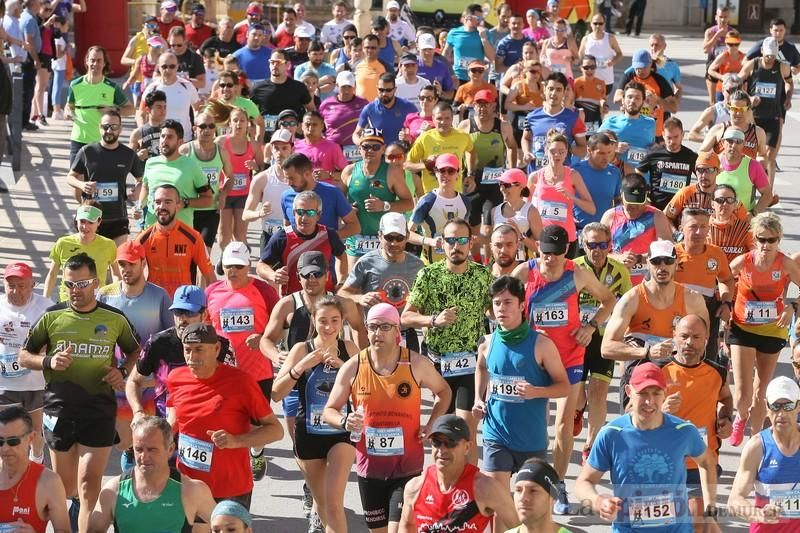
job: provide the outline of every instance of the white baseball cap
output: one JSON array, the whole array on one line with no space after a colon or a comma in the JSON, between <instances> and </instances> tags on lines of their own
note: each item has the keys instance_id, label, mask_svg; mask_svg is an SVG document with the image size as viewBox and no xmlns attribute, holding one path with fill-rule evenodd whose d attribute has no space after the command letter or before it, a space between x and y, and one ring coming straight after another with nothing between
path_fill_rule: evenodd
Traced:
<instances>
[{"instance_id":1,"label":"white baseball cap","mask_svg":"<svg viewBox=\"0 0 800 533\"><path fill-rule=\"evenodd\" d=\"M336 79L336 85L339 87L345 86L356 87L356 79L354 75L351 71L343 71L338 73Z\"/></svg>"},{"instance_id":2,"label":"white baseball cap","mask_svg":"<svg viewBox=\"0 0 800 533\"><path fill-rule=\"evenodd\" d=\"M269 143L271 144L277 142L284 142L289 144L293 144L293 140L291 132L288 129L280 128L271 135Z\"/></svg>"},{"instance_id":3,"label":"white baseball cap","mask_svg":"<svg viewBox=\"0 0 800 533\"><path fill-rule=\"evenodd\" d=\"M166 0L161 3L160 7L163 9L170 10L177 10L177 5L175 1L171 0Z\"/></svg>"},{"instance_id":4,"label":"white baseball cap","mask_svg":"<svg viewBox=\"0 0 800 533\"><path fill-rule=\"evenodd\" d=\"M301 38L306 38L311 39L314 37L313 36L309 30L304 26L300 26L295 29L294 33L294 37Z\"/></svg>"},{"instance_id":5,"label":"white baseball cap","mask_svg":"<svg viewBox=\"0 0 800 533\"><path fill-rule=\"evenodd\" d=\"M780 376L773 379L768 385L766 392L766 399L768 403L774 403L779 400L783 399L795 402L800 401L800 386L793 380L785 376Z\"/></svg>"},{"instance_id":6,"label":"white baseball cap","mask_svg":"<svg viewBox=\"0 0 800 533\"><path fill-rule=\"evenodd\" d=\"M777 56L779 52L779 46L777 41L772 37L767 37L762 41L761 49L762 55L768 55Z\"/></svg>"},{"instance_id":7,"label":"white baseball cap","mask_svg":"<svg viewBox=\"0 0 800 533\"><path fill-rule=\"evenodd\" d=\"M675 257L675 249L674 245L672 241L664 240L656 240L651 243L649 249L649 258L652 259L658 257Z\"/></svg>"},{"instance_id":8,"label":"white baseball cap","mask_svg":"<svg viewBox=\"0 0 800 533\"><path fill-rule=\"evenodd\" d=\"M250 252L246 243L237 241L233 241L228 244L224 250L222 256L222 262L223 266L237 265L246 266L250 266Z\"/></svg>"},{"instance_id":9,"label":"white baseball cap","mask_svg":"<svg viewBox=\"0 0 800 533\"><path fill-rule=\"evenodd\" d=\"M395 9L400 9L400 3L395 0L390 0L386 5L386 9L388 10Z\"/></svg>"},{"instance_id":10,"label":"white baseball cap","mask_svg":"<svg viewBox=\"0 0 800 533\"><path fill-rule=\"evenodd\" d=\"M380 220L379 229L383 235L395 233L405 236L407 235L407 222L405 217L401 213L393 212L388 212L383 215Z\"/></svg>"},{"instance_id":11,"label":"white baseball cap","mask_svg":"<svg viewBox=\"0 0 800 533\"><path fill-rule=\"evenodd\" d=\"M426 33L418 36L418 47L420 50L429 49L436 49L436 39L432 34Z\"/></svg>"}]
</instances>

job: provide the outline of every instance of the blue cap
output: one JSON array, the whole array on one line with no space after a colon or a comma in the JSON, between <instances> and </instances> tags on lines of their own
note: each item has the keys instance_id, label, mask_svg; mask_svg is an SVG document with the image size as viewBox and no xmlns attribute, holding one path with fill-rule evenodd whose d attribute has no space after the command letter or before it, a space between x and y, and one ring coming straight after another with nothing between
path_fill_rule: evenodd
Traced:
<instances>
[{"instance_id":1,"label":"blue cap","mask_svg":"<svg viewBox=\"0 0 800 533\"><path fill-rule=\"evenodd\" d=\"M248 527L252 527L252 517L246 508L236 501L228 500L223 500L216 505L211 514L211 519L219 515L232 516L239 519Z\"/></svg>"},{"instance_id":2,"label":"blue cap","mask_svg":"<svg viewBox=\"0 0 800 533\"><path fill-rule=\"evenodd\" d=\"M176 290L170 310L183 310L195 313L200 312L207 304L206 296L203 290L199 287L192 285L182 285Z\"/></svg>"},{"instance_id":3,"label":"blue cap","mask_svg":"<svg viewBox=\"0 0 800 533\"><path fill-rule=\"evenodd\" d=\"M652 66L652 59L649 51L645 49L640 49L635 52L632 57L632 68L646 68Z\"/></svg>"}]
</instances>

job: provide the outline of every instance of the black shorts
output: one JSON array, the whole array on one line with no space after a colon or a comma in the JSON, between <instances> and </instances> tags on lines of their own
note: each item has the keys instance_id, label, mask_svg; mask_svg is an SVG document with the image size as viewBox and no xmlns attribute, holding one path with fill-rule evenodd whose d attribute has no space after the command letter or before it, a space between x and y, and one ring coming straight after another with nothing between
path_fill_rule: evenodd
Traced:
<instances>
[{"instance_id":1,"label":"black shorts","mask_svg":"<svg viewBox=\"0 0 800 533\"><path fill-rule=\"evenodd\" d=\"M388 479L371 479L358 476L358 485L366 524L369 529L387 528L389 522L399 522L402 512L404 487L409 480L416 476Z\"/></svg>"},{"instance_id":2,"label":"black shorts","mask_svg":"<svg viewBox=\"0 0 800 533\"><path fill-rule=\"evenodd\" d=\"M6 408L15 406L23 408L28 413L42 409L44 402L44 390L32 391L22 391L0 390L0 410Z\"/></svg>"},{"instance_id":3,"label":"black shorts","mask_svg":"<svg viewBox=\"0 0 800 533\"><path fill-rule=\"evenodd\" d=\"M760 335L744 331L736 324L732 322L728 336L728 344L753 348L762 353L778 355L781 350L786 346L787 340L775 337Z\"/></svg>"},{"instance_id":4,"label":"black shorts","mask_svg":"<svg viewBox=\"0 0 800 533\"><path fill-rule=\"evenodd\" d=\"M584 359L584 369L581 381L585 382L588 378L590 373L593 378L611 383L613 377L615 360L604 359L601 354L602 336L596 331L592 336L590 343L586 349Z\"/></svg>"},{"instance_id":5,"label":"black shorts","mask_svg":"<svg viewBox=\"0 0 800 533\"><path fill-rule=\"evenodd\" d=\"M606 96L610 95L614 89L614 85L613 83L611 84L606 84L606 88L605 93Z\"/></svg>"},{"instance_id":6,"label":"black shorts","mask_svg":"<svg viewBox=\"0 0 800 533\"><path fill-rule=\"evenodd\" d=\"M460 376L446 377L444 378L450 387L452 393L451 400L447 413L453 413L456 409L470 411L474 405L475 397L475 379L474 374L469 374ZM425 351L433 363L437 371L441 374L441 366L439 362L434 361L434 357L438 357L438 355L425 348Z\"/></svg>"},{"instance_id":7,"label":"black shorts","mask_svg":"<svg viewBox=\"0 0 800 533\"><path fill-rule=\"evenodd\" d=\"M687 496L690 498L702 498L703 496L701 483L699 469L695 468L687 468L686 473L686 478Z\"/></svg>"},{"instance_id":8,"label":"black shorts","mask_svg":"<svg viewBox=\"0 0 800 533\"><path fill-rule=\"evenodd\" d=\"M306 430L305 420L297 416L295 426L294 451L296 457L301 460L306 460L325 459L332 448L337 444L344 443L352 446L349 433L344 433L328 435L321 435L309 434Z\"/></svg>"},{"instance_id":9,"label":"black shorts","mask_svg":"<svg viewBox=\"0 0 800 533\"><path fill-rule=\"evenodd\" d=\"M200 233L206 246L209 248L213 247L217 235L220 218L220 212L215 209L213 210L195 210L193 214L193 228Z\"/></svg>"},{"instance_id":10,"label":"black shorts","mask_svg":"<svg viewBox=\"0 0 800 533\"><path fill-rule=\"evenodd\" d=\"M498 184L483 184L479 183L473 193L469 195L470 203L469 224L474 227L488 221L491 210L502 202L502 195Z\"/></svg>"},{"instance_id":11,"label":"black shorts","mask_svg":"<svg viewBox=\"0 0 800 533\"><path fill-rule=\"evenodd\" d=\"M59 417L54 420L48 420L49 416L45 413L44 428L44 437L49 447L57 452L67 452L76 444L91 447L103 448L112 446L116 440L116 417L100 417L89 419L83 419Z\"/></svg>"},{"instance_id":12,"label":"black shorts","mask_svg":"<svg viewBox=\"0 0 800 533\"><path fill-rule=\"evenodd\" d=\"M781 130L781 119L778 117L767 117L763 118L755 118L755 124L765 130L767 146L771 148L777 148Z\"/></svg>"},{"instance_id":13,"label":"black shorts","mask_svg":"<svg viewBox=\"0 0 800 533\"><path fill-rule=\"evenodd\" d=\"M224 209L228 209L243 210L245 206L247 197L245 194L241 196L228 196L225 200Z\"/></svg>"},{"instance_id":14,"label":"black shorts","mask_svg":"<svg viewBox=\"0 0 800 533\"><path fill-rule=\"evenodd\" d=\"M41 68L47 70L48 72L52 72L52 64L53 58L49 55L40 53L38 56L41 64Z\"/></svg>"},{"instance_id":15,"label":"black shorts","mask_svg":"<svg viewBox=\"0 0 800 533\"><path fill-rule=\"evenodd\" d=\"M129 221L126 217L125 219L109 220L102 220L97 230L97 234L112 240L125 235L129 235Z\"/></svg>"}]
</instances>

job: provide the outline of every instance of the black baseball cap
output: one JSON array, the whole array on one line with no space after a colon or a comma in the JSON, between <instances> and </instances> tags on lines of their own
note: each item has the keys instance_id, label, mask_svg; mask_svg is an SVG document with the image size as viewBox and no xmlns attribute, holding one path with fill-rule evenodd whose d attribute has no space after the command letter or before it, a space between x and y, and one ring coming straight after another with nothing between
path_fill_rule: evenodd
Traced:
<instances>
[{"instance_id":1,"label":"black baseball cap","mask_svg":"<svg viewBox=\"0 0 800 533\"><path fill-rule=\"evenodd\" d=\"M633 186L628 185L626 186L622 186L622 195L624 203L640 205L645 204L647 200L647 192L646 188L637 185Z\"/></svg>"},{"instance_id":2,"label":"black baseball cap","mask_svg":"<svg viewBox=\"0 0 800 533\"><path fill-rule=\"evenodd\" d=\"M539 238L539 248L542 253L552 253L558 255L562 255L566 253L569 245L569 237L566 230L563 227L555 225L551 225L544 227Z\"/></svg>"},{"instance_id":3,"label":"black baseball cap","mask_svg":"<svg viewBox=\"0 0 800 533\"><path fill-rule=\"evenodd\" d=\"M215 344L219 339L217 333L212 325L200 322L192 324L186 327L183 332L182 341L185 344L195 343L206 344Z\"/></svg>"},{"instance_id":4,"label":"black baseball cap","mask_svg":"<svg viewBox=\"0 0 800 533\"><path fill-rule=\"evenodd\" d=\"M455 442L462 440L470 440L470 432L467 423L460 417L454 414L447 414L437 418L430 432L430 436L437 434L441 434Z\"/></svg>"},{"instance_id":5,"label":"black baseball cap","mask_svg":"<svg viewBox=\"0 0 800 533\"><path fill-rule=\"evenodd\" d=\"M380 15L382 16L377 16L373 18L371 25L372 29L381 29L385 28L389 26L388 20L384 16Z\"/></svg>"},{"instance_id":6,"label":"black baseball cap","mask_svg":"<svg viewBox=\"0 0 800 533\"><path fill-rule=\"evenodd\" d=\"M321 251L310 251L302 254L298 259L297 268L298 273L302 275L309 274L316 272L328 272L328 262L326 257Z\"/></svg>"}]
</instances>

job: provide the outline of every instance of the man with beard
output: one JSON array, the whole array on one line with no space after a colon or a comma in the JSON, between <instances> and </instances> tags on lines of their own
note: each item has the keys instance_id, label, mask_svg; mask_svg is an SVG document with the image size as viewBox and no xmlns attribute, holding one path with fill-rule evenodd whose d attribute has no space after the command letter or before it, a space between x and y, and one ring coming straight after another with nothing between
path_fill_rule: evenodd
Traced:
<instances>
[{"instance_id":1,"label":"man with beard","mask_svg":"<svg viewBox=\"0 0 800 533\"><path fill-rule=\"evenodd\" d=\"M559 477L553 468L543 460L535 457L525 462L517 474L513 490L513 497L518 519L521 523L518 528L510 529L505 533L571 533L568 529L553 522L551 511L558 492Z\"/></svg>"},{"instance_id":2,"label":"man with beard","mask_svg":"<svg viewBox=\"0 0 800 533\"><path fill-rule=\"evenodd\" d=\"M492 257L490 268L493 277L497 278L503 275L510 275L519 263L517 256L520 245L520 236L517 230L512 226L508 224L497 224L493 230L490 237L490 249Z\"/></svg>"},{"instance_id":3,"label":"man with beard","mask_svg":"<svg viewBox=\"0 0 800 533\"><path fill-rule=\"evenodd\" d=\"M589 138L587 145L588 157L571 167L580 174L587 188L596 207L596 212L592 214L587 213L577 205L574 205L573 212L577 230L581 231L587 225L600 221L605 211L620 203L621 195L621 174L619 168L612 164L616 144L607 133L597 133Z\"/></svg>"},{"instance_id":4,"label":"man with beard","mask_svg":"<svg viewBox=\"0 0 800 533\"><path fill-rule=\"evenodd\" d=\"M642 85L645 93L641 107L641 115L654 118L656 122L655 136L660 137L663 133L663 122L665 113L678 113L679 102L669 82L660 74L656 73L656 67L648 49L639 49L632 55L632 69L625 72L614 95L614 103L623 104L625 89L631 81Z\"/></svg>"},{"instance_id":5,"label":"man with beard","mask_svg":"<svg viewBox=\"0 0 800 533\"><path fill-rule=\"evenodd\" d=\"M212 49L217 51L220 58L223 58L239 49L242 45L236 40L234 32L234 23L231 17L227 16L219 17L217 29L218 35L213 35L202 43L199 49L199 54L203 55L206 49Z\"/></svg>"},{"instance_id":6,"label":"man with beard","mask_svg":"<svg viewBox=\"0 0 800 533\"><path fill-rule=\"evenodd\" d=\"M334 85L337 74L336 69L330 64L324 61L326 55L324 47L319 41L312 41L308 47L308 61L297 66L294 71L294 79L301 80L306 72L313 72L317 74L319 78L319 88L320 98L324 100L334 94Z\"/></svg>"},{"instance_id":7,"label":"man with beard","mask_svg":"<svg viewBox=\"0 0 800 533\"><path fill-rule=\"evenodd\" d=\"M150 225L155 222L156 216L151 191L155 191L160 185L170 185L178 191L182 209L178 215L178 219L192 228L194 208L203 208L210 207L213 201L212 189L209 184L209 179L196 160L183 155L179 152L184 136L182 125L177 121L168 119L162 127L159 140L161 154L146 161L139 197L139 207L145 215L145 224Z\"/></svg>"},{"instance_id":8,"label":"man with beard","mask_svg":"<svg viewBox=\"0 0 800 533\"><path fill-rule=\"evenodd\" d=\"M67 177L67 183L74 188L75 198L79 203L84 199L95 199L100 203L102 214L102 222L97 231L99 235L114 240L119 246L129 238L129 223L126 202L126 180L129 173L139 181L144 174L143 162L130 147L118 143L122 128L120 113L114 110L106 110L101 119L99 128L101 133L101 142L87 144L78 151Z\"/></svg>"},{"instance_id":9,"label":"man with beard","mask_svg":"<svg viewBox=\"0 0 800 533\"><path fill-rule=\"evenodd\" d=\"M357 126L352 138L354 145L359 145L362 132L366 129L378 130L382 135L384 141L387 145L397 141L405 120L407 116L418 111L415 105L410 102L396 97L396 81L393 74L384 73L377 82L377 91L378 97L373 100L362 109ZM358 89L360 81L356 71L356 95L363 96Z\"/></svg>"},{"instance_id":10,"label":"man with beard","mask_svg":"<svg viewBox=\"0 0 800 533\"><path fill-rule=\"evenodd\" d=\"M287 54L284 50L277 49L272 51L269 61L270 78L253 87L251 99L258 107L260 115L264 117L266 136L265 142L278 127L278 115L285 110L291 110L301 117L305 109L312 110L316 107L306 87L302 82L295 80L288 76L290 66Z\"/></svg>"},{"instance_id":11,"label":"man with beard","mask_svg":"<svg viewBox=\"0 0 800 533\"><path fill-rule=\"evenodd\" d=\"M690 184L698 154L682 144L684 133L683 123L676 117L671 117L664 122L663 136L665 145L656 147L653 151L649 152L635 170L639 174L644 176L650 185L652 206L663 211L678 191Z\"/></svg>"},{"instance_id":12,"label":"man with beard","mask_svg":"<svg viewBox=\"0 0 800 533\"><path fill-rule=\"evenodd\" d=\"M265 34L264 27L260 24L250 25L247 34L247 38L246 45L236 51L232 54L237 60L244 74L255 83L259 83L269 77L269 61L271 48L264 45Z\"/></svg>"},{"instance_id":13,"label":"man with beard","mask_svg":"<svg viewBox=\"0 0 800 533\"><path fill-rule=\"evenodd\" d=\"M87 531L90 512L96 503L100 491L103 475L115 438L116 404L113 390L124 390L124 380L135 364L140 348L135 330L122 312L112 307L97 302L95 294L99 284L95 261L83 252L72 257L66 263L63 276L69 293L69 301L49 308L31 330L20 354L20 363L24 368L43 371L46 383L43 424L53 466L64 484L67 496L73 498L69 516L74 530ZM114 356L117 346L124 356L122 365L116 366Z\"/></svg>"},{"instance_id":14,"label":"man with beard","mask_svg":"<svg viewBox=\"0 0 800 533\"><path fill-rule=\"evenodd\" d=\"M618 142L616 150L624 164L625 174L632 173L644 160L656 140L656 120L650 117L642 115L641 111L646 94L645 86L637 82L630 82L625 86L622 104L623 113L609 116L603 122L598 131L611 131L616 134Z\"/></svg>"},{"instance_id":15,"label":"man with beard","mask_svg":"<svg viewBox=\"0 0 800 533\"><path fill-rule=\"evenodd\" d=\"M148 277L150 282L162 286L172 298L178 286L194 284L195 267L199 268L207 285L217 281L201 235L189 225L177 219L176 215L181 208L178 188L169 184L161 184L155 190L153 205L157 222L138 235L136 241L145 247L149 273Z\"/></svg>"}]
</instances>

